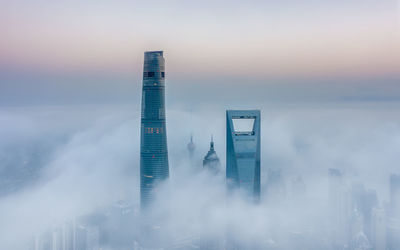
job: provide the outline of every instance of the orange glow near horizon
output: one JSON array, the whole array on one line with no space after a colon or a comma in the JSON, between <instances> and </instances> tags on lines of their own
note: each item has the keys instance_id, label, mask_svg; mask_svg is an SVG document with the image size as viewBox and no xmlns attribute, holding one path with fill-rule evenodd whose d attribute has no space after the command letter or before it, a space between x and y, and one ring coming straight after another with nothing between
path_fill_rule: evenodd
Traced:
<instances>
[{"instance_id":1,"label":"orange glow near horizon","mask_svg":"<svg viewBox=\"0 0 400 250\"><path fill-rule=\"evenodd\" d=\"M164 16L154 20L144 15L126 14L118 16L119 12L113 13L102 8L86 16L83 10L74 16L66 10L60 13L46 12L42 17L39 12L32 14L28 23L23 16L28 11L10 11L0 19L0 31L3 38L0 45L0 63L35 68L59 71L105 71L126 73L141 70L144 50L165 50L168 68L188 74L212 74L267 76L312 76L335 75L400 75L400 32L395 11L388 9L346 13L342 12L332 13L326 10L322 10L312 18L301 16L312 12L300 12L299 16L290 16L293 12L282 14L272 12L268 18L253 12L243 14L243 18L238 20L231 16L225 16L201 22L185 15L169 22L161 20ZM188 17L187 23L181 21Z\"/></svg>"}]
</instances>

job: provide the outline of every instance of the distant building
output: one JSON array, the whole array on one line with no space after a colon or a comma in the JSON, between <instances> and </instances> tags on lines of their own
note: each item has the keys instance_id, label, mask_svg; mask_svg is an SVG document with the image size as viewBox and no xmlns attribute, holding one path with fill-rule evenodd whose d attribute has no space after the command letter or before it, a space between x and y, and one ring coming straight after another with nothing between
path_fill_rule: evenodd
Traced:
<instances>
[{"instance_id":1,"label":"distant building","mask_svg":"<svg viewBox=\"0 0 400 250\"><path fill-rule=\"evenodd\" d=\"M76 224L75 231L74 246L73 250L88 250L87 245L87 232L85 226L81 224L77 225Z\"/></svg>"},{"instance_id":2,"label":"distant building","mask_svg":"<svg viewBox=\"0 0 400 250\"><path fill-rule=\"evenodd\" d=\"M62 236L63 236L61 228L55 228L52 232L52 250L63 250L62 246L63 240Z\"/></svg>"},{"instance_id":3,"label":"distant building","mask_svg":"<svg viewBox=\"0 0 400 250\"><path fill-rule=\"evenodd\" d=\"M63 224L62 229L62 245L63 249L72 249L75 247L76 235L76 220L74 219L67 221Z\"/></svg>"},{"instance_id":4,"label":"distant building","mask_svg":"<svg viewBox=\"0 0 400 250\"><path fill-rule=\"evenodd\" d=\"M226 174L228 189L232 190L233 189L238 188L250 198L257 202L259 201L260 197L260 110L227 110L226 115L227 126L226 161Z\"/></svg>"},{"instance_id":5,"label":"distant building","mask_svg":"<svg viewBox=\"0 0 400 250\"><path fill-rule=\"evenodd\" d=\"M371 227L372 219L372 212L373 208L378 206L378 201L376 191L371 189L366 190L362 183L353 183L351 191L352 201L352 208L357 209L362 216L363 220L363 231L369 240L371 239L371 235L372 225Z\"/></svg>"},{"instance_id":6,"label":"distant building","mask_svg":"<svg viewBox=\"0 0 400 250\"><path fill-rule=\"evenodd\" d=\"M143 86L142 93L141 128L140 174L140 188L141 204L142 208L149 204L153 200L156 184L160 181L164 180L169 177L168 152L167 148L166 125L165 102L165 62L162 51L152 51L144 53Z\"/></svg>"},{"instance_id":7,"label":"distant building","mask_svg":"<svg viewBox=\"0 0 400 250\"><path fill-rule=\"evenodd\" d=\"M218 173L220 170L220 161L218 157L214 148L214 143L213 138L211 138L210 147L210 149L207 154L204 158L203 163L203 168L209 170L214 173Z\"/></svg>"},{"instance_id":8,"label":"distant building","mask_svg":"<svg viewBox=\"0 0 400 250\"><path fill-rule=\"evenodd\" d=\"M398 250L400 245L400 220L394 217L388 216L387 219L387 249L390 250Z\"/></svg>"},{"instance_id":9,"label":"distant building","mask_svg":"<svg viewBox=\"0 0 400 250\"><path fill-rule=\"evenodd\" d=\"M350 219L352 214L351 203L351 196L349 191L346 187L343 178L343 176L340 170L332 168L328 170L329 192L329 220L330 238L331 244L333 249L342 249L348 246L351 236Z\"/></svg>"},{"instance_id":10,"label":"distant building","mask_svg":"<svg viewBox=\"0 0 400 250\"><path fill-rule=\"evenodd\" d=\"M351 214L350 221L350 228L351 242L353 245L354 246L354 240L360 236L360 233L365 236L365 232L363 231L364 225L364 219L362 214L359 210L355 209L353 209ZM351 248L351 249L355 249L355 247Z\"/></svg>"},{"instance_id":11,"label":"distant building","mask_svg":"<svg viewBox=\"0 0 400 250\"><path fill-rule=\"evenodd\" d=\"M100 239L99 228L96 226L89 226L82 222L77 222L75 218L66 222L60 227L56 227L51 230L47 230L44 232L35 236L33 247L32 250L100 250Z\"/></svg>"},{"instance_id":12,"label":"distant building","mask_svg":"<svg viewBox=\"0 0 400 250\"><path fill-rule=\"evenodd\" d=\"M392 217L396 217L396 218L400 219L400 175L394 174L393 173L390 177L390 199L391 213Z\"/></svg>"},{"instance_id":13,"label":"distant building","mask_svg":"<svg viewBox=\"0 0 400 250\"><path fill-rule=\"evenodd\" d=\"M371 242L374 250L386 250L386 236L386 217L385 210L382 208L374 208L372 212L372 216L371 237Z\"/></svg>"},{"instance_id":14,"label":"distant building","mask_svg":"<svg viewBox=\"0 0 400 250\"><path fill-rule=\"evenodd\" d=\"M190 141L187 145L187 148L189 152L189 156L190 160L192 160L194 155L194 153L196 146L193 141L193 137L191 134Z\"/></svg>"},{"instance_id":15,"label":"distant building","mask_svg":"<svg viewBox=\"0 0 400 250\"><path fill-rule=\"evenodd\" d=\"M387 249L398 249L400 245L400 175L392 174L390 177L390 199L389 212L387 218Z\"/></svg>"}]
</instances>

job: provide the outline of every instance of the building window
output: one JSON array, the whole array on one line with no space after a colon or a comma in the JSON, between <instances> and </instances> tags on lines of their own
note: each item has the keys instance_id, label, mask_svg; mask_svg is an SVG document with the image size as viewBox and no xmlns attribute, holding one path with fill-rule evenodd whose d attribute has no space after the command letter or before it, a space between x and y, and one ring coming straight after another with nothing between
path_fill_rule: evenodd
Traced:
<instances>
[{"instance_id":1,"label":"building window","mask_svg":"<svg viewBox=\"0 0 400 250\"><path fill-rule=\"evenodd\" d=\"M155 76L155 72L143 72L143 76L144 78L153 77Z\"/></svg>"},{"instance_id":2,"label":"building window","mask_svg":"<svg viewBox=\"0 0 400 250\"><path fill-rule=\"evenodd\" d=\"M152 134L154 133L158 134L162 134L164 133L164 129L161 127L154 128L150 127L146 127L145 126L144 131L146 134Z\"/></svg>"},{"instance_id":3,"label":"building window","mask_svg":"<svg viewBox=\"0 0 400 250\"><path fill-rule=\"evenodd\" d=\"M161 72L161 77L164 78L165 76L165 72Z\"/></svg>"}]
</instances>

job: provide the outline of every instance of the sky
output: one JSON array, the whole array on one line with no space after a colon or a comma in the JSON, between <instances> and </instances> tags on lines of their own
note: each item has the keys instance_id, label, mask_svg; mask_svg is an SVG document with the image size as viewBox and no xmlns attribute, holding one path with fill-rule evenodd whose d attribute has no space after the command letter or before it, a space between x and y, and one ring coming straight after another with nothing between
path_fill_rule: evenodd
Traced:
<instances>
[{"instance_id":1,"label":"sky","mask_svg":"<svg viewBox=\"0 0 400 250\"><path fill-rule=\"evenodd\" d=\"M2 102L6 105L26 105L75 103L130 102L130 98L124 93L140 91L143 52L147 50L165 50L168 83L180 99L204 86L222 89L234 82L236 88L230 88L233 95L245 91L249 84L259 92L267 93L273 92L272 99L282 96L282 101L288 101L287 95L302 100L314 99L329 92L327 99L344 99L348 98L391 100L399 98L400 93L396 86L399 79L400 57L400 14L398 1L390 0L316 1L312 0L260 1L153 1L33 1L24 0L10 1L2 0L0 14L0 61ZM375 93L374 97L357 90L360 88ZM342 84L348 87L336 87ZM292 90L298 88L304 91Z\"/></svg>"}]
</instances>

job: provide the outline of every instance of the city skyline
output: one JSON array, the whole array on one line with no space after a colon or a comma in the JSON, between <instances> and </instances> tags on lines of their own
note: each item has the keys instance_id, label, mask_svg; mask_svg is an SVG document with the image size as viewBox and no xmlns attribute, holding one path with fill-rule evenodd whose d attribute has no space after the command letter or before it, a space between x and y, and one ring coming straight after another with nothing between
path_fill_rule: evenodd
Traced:
<instances>
[{"instance_id":1,"label":"city skyline","mask_svg":"<svg viewBox=\"0 0 400 250\"><path fill-rule=\"evenodd\" d=\"M262 191L260 211L255 207L246 205L235 199L232 213L224 212L225 183L218 178L201 173L185 172L190 166L185 160L188 156L186 145L190 134L194 133L198 150L194 157L200 162L209 145L209 134L213 133L217 139L217 150L224 160L224 134L226 126L225 111L207 109L191 113L181 110L167 109L169 126L175 128L169 132L172 177L168 183L172 185L172 190L166 186L160 189L156 200L157 208L154 215L168 213L167 221L174 229L166 233L174 235L175 230L182 233L187 231L183 240L187 240L197 231L184 226L185 231L180 231L182 217L195 221L195 225L205 226L208 231L220 236L221 223L216 223L220 217L234 224L232 228L242 228L243 222L259 222L259 231L240 231L242 244L247 244L251 236L261 240L269 229L268 225L280 225L279 222L270 222L277 216L268 198L270 192L266 177L267 169L280 168L280 185L287 189L286 193L272 191L278 208L283 209L279 203L295 202L293 209L279 211L279 216L289 216L288 220L295 220L290 225L300 229L314 224L317 229L324 227L322 223L328 218L325 210L318 211L328 193L327 171L328 167L335 166L344 171L342 189L345 193L352 189L353 182L362 181L368 189L377 189L379 204L383 205L390 200L388 185L390 173L396 173L397 166L392 164L397 157L398 138L396 122L396 110L366 109L316 108L310 110L302 108L294 109L290 106L285 108L270 108L262 105L263 116L262 157L262 189L268 188L268 192ZM18 113L33 112L25 126L31 126L43 122L53 130L43 129L44 135L39 136L40 140L54 140L66 118L59 119L68 114L77 124L70 123L67 127L76 126L79 132L72 132L72 138L65 143L57 142L59 148L54 156L58 161L48 165L44 173L51 177L58 168L60 176L55 176L49 184L32 189L32 199L29 192L18 201L19 207L33 208L27 215L38 213L39 205L28 205L38 197L52 210L58 202L54 202L61 193L64 207L58 218L61 226L63 220L71 218L62 211L70 211L68 206L78 206L80 203L70 202L80 197L85 199L81 204L97 211L99 199L105 198L98 193L110 194L105 204L119 204L121 190L132 189L132 185L139 187L139 175L126 175L128 170L139 173L139 158L134 155L135 148L139 153L140 101L135 107L127 106L125 112L120 105L107 109L103 106L95 108L89 107L78 111L69 107L57 107L44 111L40 107ZM291 186L290 179L299 175L304 178L305 190L304 195L289 191ZM121 206L109 220L117 216L114 220L129 222L130 214L124 216L125 207ZM134 212L141 197L134 192L122 197L131 197L133 201L130 210ZM15 222L13 216L18 215L31 221L36 221L32 218L27 218L18 211L9 211L12 216L4 221L6 225ZM82 131L82 122L86 119L100 119L94 124L89 123L87 129ZM196 220L198 214L212 212L216 206L218 217L201 216ZM74 189L64 190L64 185L71 183L69 175L73 176ZM23 126L21 135L23 139L28 137L30 130ZM312 216L303 213L303 205L313 212ZM317 232L310 241L320 244ZM294 237L285 233L290 227L278 232L288 237ZM36 222L31 225L47 225L52 223ZM7 228L6 236L16 232ZM45 199L41 193L45 191L50 198ZM310 222L300 222L303 215ZM116 229L99 227L107 232ZM15 199L22 195L16 190ZM130 230L135 234L135 227L131 225ZM377 172L376 166L384 166ZM58 119L44 120L45 117ZM251 228L249 223L243 228ZM17 132L19 127L12 126ZM131 239L129 234L124 240ZM3 206L9 200L3 200ZM81 208L77 211L89 211ZM4 243L11 241L11 236ZM86 116L78 116L79 112ZM49 220L56 218L54 214ZM83 227L88 230L92 227ZM48 192L55 190L53 194Z\"/></svg>"},{"instance_id":2,"label":"city skyline","mask_svg":"<svg viewBox=\"0 0 400 250\"><path fill-rule=\"evenodd\" d=\"M400 242L400 128L400 0L317 1L313 0L261 1L136 1L96 1L5 0L0 3L0 156L0 249L23 250L256 250L264 249L285 250L398 250Z\"/></svg>"}]
</instances>

